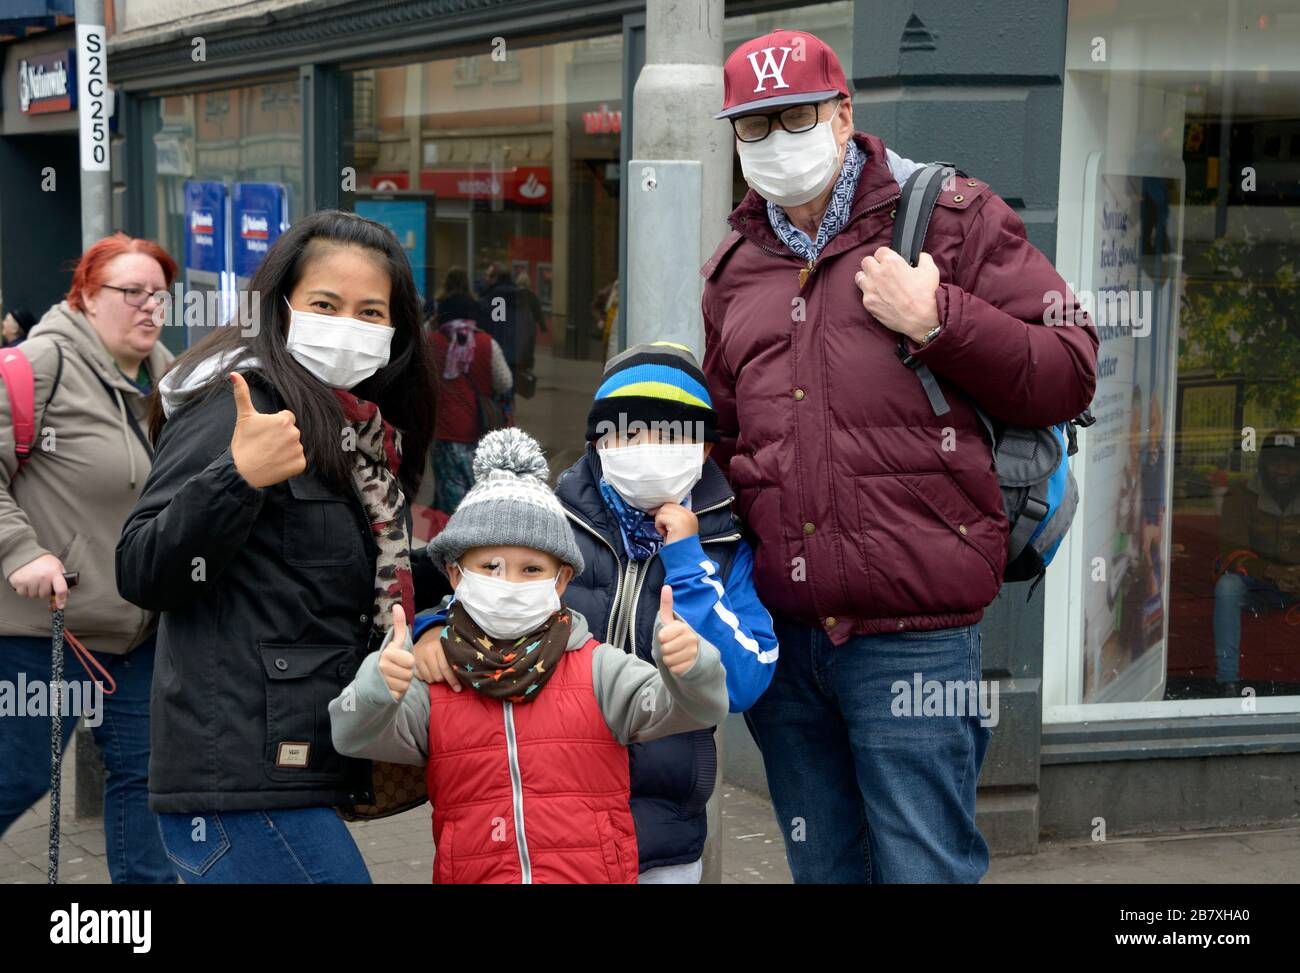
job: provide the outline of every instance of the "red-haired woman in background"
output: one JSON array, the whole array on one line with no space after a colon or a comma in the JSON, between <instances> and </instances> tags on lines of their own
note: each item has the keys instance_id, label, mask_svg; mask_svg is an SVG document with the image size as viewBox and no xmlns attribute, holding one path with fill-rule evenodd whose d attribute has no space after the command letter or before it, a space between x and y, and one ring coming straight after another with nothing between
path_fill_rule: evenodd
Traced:
<instances>
[{"instance_id":1,"label":"red-haired woman in background","mask_svg":"<svg viewBox=\"0 0 1300 973\"><path fill-rule=\"evenodd\" d=\"M0 708L0 835L48 789L50 752L51 602L66 609L66 628L80 639L106 672L112 694L99 695L90 673L75 665L65 670L64 746L81 714L92 728L105 761L104 823L108 864L113 882L175 882L177 878L162 846L157 819L148 807L149 708L156 616L124 600L117 592L113 555L122 526L143 488L153 457L141 425L147 414L146 399L173 357L157 339L177 265L158 244L119 233L94 243L79 259L67 298L46 313L21 346L34 374L35 438L28 461L19 470L11 400L0 384L0 575L7 583L0 586L0 684L28 687L18 707ZM79 574L77 586L69 592L64 572Z\"/></svg>"}]
</instances>

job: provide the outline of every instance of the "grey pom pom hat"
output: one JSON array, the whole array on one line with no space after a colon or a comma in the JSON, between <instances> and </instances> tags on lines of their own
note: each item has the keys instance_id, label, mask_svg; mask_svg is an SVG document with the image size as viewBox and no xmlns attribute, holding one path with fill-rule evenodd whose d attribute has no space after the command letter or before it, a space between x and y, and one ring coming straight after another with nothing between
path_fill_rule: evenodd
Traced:
<instances>
[{"instance_id":1,"label":"grey pom pom hat","mask_svg":"<svg viewBox=\"0 0 1300 973\"><path fill-rule=\"evenodd\" d=\"M538 442L517 427L491 431L480 440L473 462L475 482L441 532L429 542L427 550L437 567L445 573L447 564L458 561L464 552L474 547L516 545L549 552L580 575L585 564L562 507L547 483L549 470Z\"/></svg>"}]
</instances>

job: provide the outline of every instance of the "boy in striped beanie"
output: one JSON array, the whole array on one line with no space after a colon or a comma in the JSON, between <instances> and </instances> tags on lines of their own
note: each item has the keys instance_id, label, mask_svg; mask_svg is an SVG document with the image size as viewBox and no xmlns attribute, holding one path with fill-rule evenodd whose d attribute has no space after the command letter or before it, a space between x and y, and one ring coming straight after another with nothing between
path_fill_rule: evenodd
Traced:
<instances>
[{"instance_id":1,"label":"boy in striped beanie","mask_svg":"<svg viewBox=\"0 0 1300 973\"><path fill-rule=\"evenodd\" d=\"M569 585L568 597L612 645L648 659L659 585L671 586L675 609L695 632L718 648L725 666L730 712L746 711L769 685L779 651L770 616L758 599L752 579L753 554L732 513L733 494L719 467L708 457L717 439L717 415L698 361L686 345L658 341L632 347L608 361L587 418L587 453L561 476L556 489L584 557L584 568ZM696 731L633 747L631 804L638 835L642 883L698 883L706 827L705 804L715 784L716 754L712 731Z\"/></svg>"}]
</instances>

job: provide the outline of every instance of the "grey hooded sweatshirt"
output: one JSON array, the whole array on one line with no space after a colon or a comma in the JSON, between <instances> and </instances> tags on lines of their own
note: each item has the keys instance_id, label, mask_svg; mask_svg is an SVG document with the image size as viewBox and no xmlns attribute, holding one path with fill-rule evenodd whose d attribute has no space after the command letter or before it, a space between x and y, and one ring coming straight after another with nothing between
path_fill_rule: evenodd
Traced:
<instances>
[{"instance_id":1,"label":"grey hooded sweatshirt","mask_svg":"<svg viewBox=\"0 0 1300 973\"><path fill-rule=\"evenodd\" d=\"M46 601L19 596L6 581L14 571L46 553L60 558L66 570L79 572L79 584L68 593L66 627L91 650L124 655L154 631L155 617L119 596L115 576L115 550L123 524L133 508L150 470L150 454L131 426L128 410L144 434L148 399L120 373L90 322L64 301L49 310L20 347L34 371L36 434L30 461L18 472L10 400L0 386L0 636L51 637L50 612ZM145 362L155 384L174 358L159 340Z\"/></svg>"}]
</instances>

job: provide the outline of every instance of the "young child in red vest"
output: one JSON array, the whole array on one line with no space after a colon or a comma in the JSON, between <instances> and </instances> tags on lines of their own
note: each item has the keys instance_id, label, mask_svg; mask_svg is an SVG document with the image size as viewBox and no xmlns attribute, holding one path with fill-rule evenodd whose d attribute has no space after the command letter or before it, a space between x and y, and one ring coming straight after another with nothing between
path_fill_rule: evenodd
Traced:
<instances>
[{"instance_id":1,"label":"young child in red vest","mask_svg":"<svg viewBox=\"0 0 1300 973\"><path fill-rule=\"evenodd\" d=\"M513 427L485 435L474 457L475 483L428 551L456 589L442 638L445 653L465 691L455 692L446 683L426 684L416 676L409 631L398 606L388 640L365 660L352 684L329 705L334 746L340 754L424 766L433 813L434 883L635 883L639 858L629 803L628 744L715 725L728 714L726 675L717 649L694 633L672 610L672 588L663 587L651 663L591 638L583 615L561 606L560 595L584 562L562 508L547 484L548 468L536 441Z\"/></svg>"}]
</instances>

